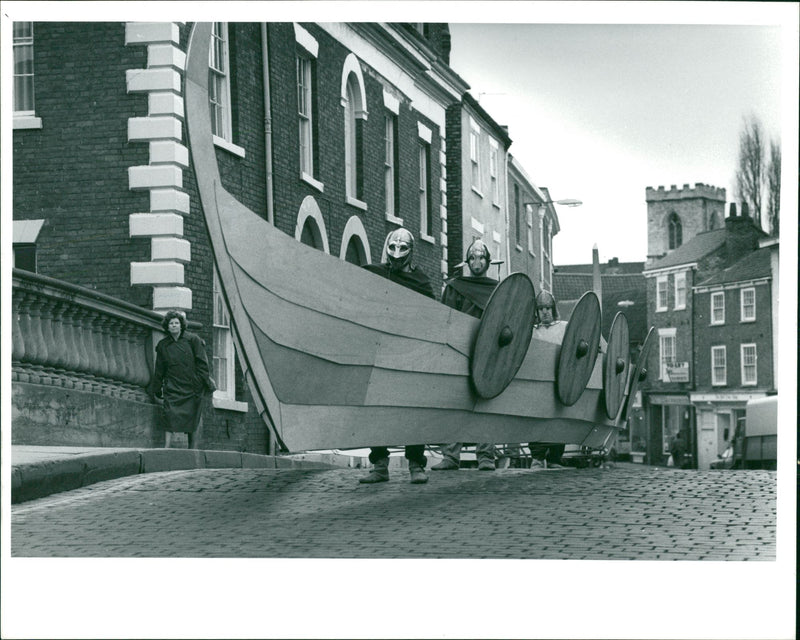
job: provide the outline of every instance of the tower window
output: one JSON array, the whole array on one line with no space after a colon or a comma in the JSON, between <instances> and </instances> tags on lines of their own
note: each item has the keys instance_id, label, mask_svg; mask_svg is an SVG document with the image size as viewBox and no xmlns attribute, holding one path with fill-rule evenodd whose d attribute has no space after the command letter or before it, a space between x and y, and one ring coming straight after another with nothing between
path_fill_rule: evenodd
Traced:
<instances>
[{"instance_id":1,"label":"tower window","mask_svg":"<svg viewBox=\"0 0 800 640\"><path fill-rule=\"evenodd\" d=\"M682 243L682 225L679 217L674 212L670 214L668 221L668 231L669 243L668 248L671 250L678 248Z\"/></svg>"}]
</instances>

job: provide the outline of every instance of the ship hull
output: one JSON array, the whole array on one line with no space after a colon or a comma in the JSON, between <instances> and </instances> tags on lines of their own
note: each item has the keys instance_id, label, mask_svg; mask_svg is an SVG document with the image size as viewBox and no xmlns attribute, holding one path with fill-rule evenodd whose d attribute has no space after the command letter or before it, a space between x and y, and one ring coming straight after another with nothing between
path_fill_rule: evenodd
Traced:
<instances>
[{"instance_id":1,"label":"ship hull","mask_svg":"<svg viewBox=\"0 0 800 640\"><path fill-rule=\"evenodd\" d=\"M573 405L561 404L554 385L560 345L546 334L534 335L521 367L504 392L489 400L478 396L470 379L470 357L480 321L360 268L296 241L245 207L222 187L210 130L207 87L209 25L196 24L187 56L186 107L190 149L214 256L231 317L237 353L259 411L285 449L292 451L388 445L458 442L513 442L546 441L601 446L616 427L605 415L602 396L602 358L598 358L585 390Z\"/></svg>"}]
</instances>

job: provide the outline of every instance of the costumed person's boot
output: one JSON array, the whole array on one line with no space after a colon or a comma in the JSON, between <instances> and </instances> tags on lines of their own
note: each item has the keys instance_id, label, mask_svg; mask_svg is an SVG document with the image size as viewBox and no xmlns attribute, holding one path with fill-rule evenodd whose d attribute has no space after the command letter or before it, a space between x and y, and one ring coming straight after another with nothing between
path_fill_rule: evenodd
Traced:
<instances>
[{"instance_id":1,"label":"costumed person's boot","mask_svg":"<svg viewBox=\"0 0 800 640\"><path fill-rule=\"evenodd\" d=\"M425 472L423 466L417 463L409 461L410 483L415 484L422 484L427 483L428 477Z\"/></svg>"},{"instance_id":2,"label":"costumed person's boot","mask_svg":"<svg viewBox=\"0 0 800 640\"><path fill-rule=\"evenodd\" d=\"M382 458L376 461L373 466L368 475L359 479L359 483L366 484L385 482L389 481L389 457L385 458Z\"/></svg>"}]
</instances>

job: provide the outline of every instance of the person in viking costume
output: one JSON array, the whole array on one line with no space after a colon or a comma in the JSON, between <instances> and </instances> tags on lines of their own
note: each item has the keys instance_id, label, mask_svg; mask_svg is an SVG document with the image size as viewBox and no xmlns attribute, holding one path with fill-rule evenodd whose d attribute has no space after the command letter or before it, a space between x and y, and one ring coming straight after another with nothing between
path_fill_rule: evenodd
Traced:
<instances>
[{"instance_id":1,"label":"person in viking costume","mask_svg":"<svg viewBox=\"0 0 800 640\"><path fill-rule=\"evenodd\" d=\"M435 299L433 289L425 273L413 263L414 237L406 228L400 228L388 233L384 246L385 261L379 264L367 265L363 266L370 271L431 298ZM385 446L370 448L369 459L373 466L368 475L359 479L359 483L370 484L389 481L389 449ZM424 470L427 462L424 452L426 445L405 445L405 457L409 463L410 480L411 484L423 484L429 480Z\"/></svg>"},{"instance_id":2,"label":"person in viking costume","mask_svg":"<svg viewBox=\"0 0 800 640\"><path fill-rule=\"evenodd\" d=\"M559 321L556 302L554 296L546 291L542 291L536 296L534 323L536 331L555 332L562 336L564 324ZM561 461L565 448L564 443L552 443L530 442L529 447L531 454L531 468L562 468Z\"/></svg>"},{"instance_id":3,"label":"person in viking costume","mask_svg":"<svg viewBox=\"0 0 800 640\"><path fill-rule=\"evenodd\" d=\"M465 260L459 267L467 266L471 275L453 277L447 281L442 297L442 303L477 318L481 317L491 295L498 284L498 281L485 275L491 263L491 256L488 248L482 240L476 239L467 249ZM438 471L459 469L460 455L463 443L453 443L442 446L443 460L430 468ZM495 448L493 443L476 443L476 454L479 470L495 470Z\"/></svg>"}]
</instances>

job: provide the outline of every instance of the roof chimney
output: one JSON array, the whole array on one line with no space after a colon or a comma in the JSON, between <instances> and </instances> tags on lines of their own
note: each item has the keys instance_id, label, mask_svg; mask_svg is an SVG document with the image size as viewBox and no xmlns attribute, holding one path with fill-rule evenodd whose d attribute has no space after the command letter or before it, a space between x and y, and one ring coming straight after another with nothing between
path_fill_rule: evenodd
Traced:
<instances>
[{"instance_id":1,"label":"roof chimney","mask_svg":"<svg viewBox=\"0 0 800 640\"><path fill-rule=\"evenodd\" d=\"M740 214L744 217L749 217L749 206L747 202L745 201L746 202L742 202L742 214Z\"/></svg>"},{"instance_id":2,"label":"roof chimney","mask_svg":"<svg viewBox=\"0 0 800 640\"><path fill-rule=\"evenodd\" d=\"M595 243L593 247L592 254L593 266L592 270L593 280L593 291L597 296L602 309L602 285L600 273L598 245Z\"/></svg>"},{"instance_id":3,"label":"roof chimney","mask_svg":"<svg viewBox=\"0 0 800 640\"><path fill-rule=\"evenodd\" d=\"M730 203L729 212L729 217L737 217L737 209L735 201Z\"/></svg>"}]
</instances>

